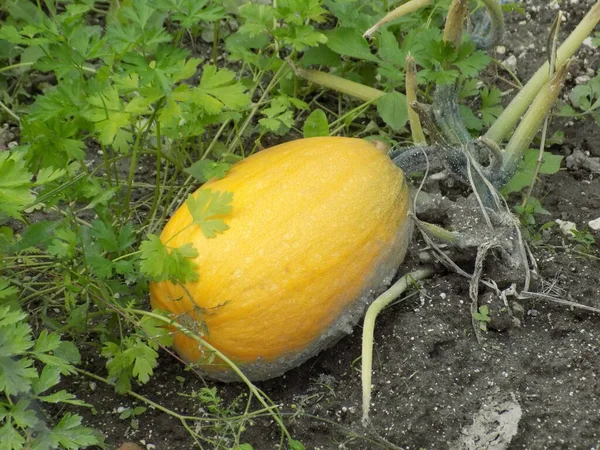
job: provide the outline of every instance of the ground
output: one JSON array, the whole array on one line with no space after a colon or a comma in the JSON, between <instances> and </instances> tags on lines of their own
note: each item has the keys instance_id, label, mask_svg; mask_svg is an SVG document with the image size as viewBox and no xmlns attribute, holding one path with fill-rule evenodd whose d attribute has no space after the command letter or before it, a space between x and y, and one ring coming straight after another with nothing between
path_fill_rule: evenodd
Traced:
<instances>
[{"instance_id":1,"label":"ground","mask_svg":"<svg viewBox=\"0 0 600 450\"><path fill-rule=\"evenodd\" d=\"M472 330L467 279L446 271L423 282L421 291L406 302L387 308L376 323L371 427L362 427L360 370L361 326L341 342L279 379L258 383L259 388L280 405L292 436L310 449L369 449L382 448L425 449L491 448L526 449L600 449L600 315L576 307L540 300L507 300L519 323L495 320L479 344ZM198 448L180 422L157 409L149 409L140 416L137 429L131 427L131 419L118 419L120 410L143 404L130 396L115 396L111 387L83 377L73 379L70 389L95 407L94 413L84 412L87 424L102 430L111 446L130 441L156 450ZM562 298L600 309L600 262L597 243L590 251L597 256L583 256L555 225L544 237L544 244L532 248L544 284L536 283L537 289L550 289ZM555 219L573 221L579 229L586 229L588 221L600 217L600 174L581 169L567 169L565 164L558 174L543 177L535 192L551 215L538 217L539 223ZM180 414L203 415L198 401L184 396L205 386L216 387L225 407L238 398L237 411L244 411L245 385L202 382L167 354L163 354L150 385L135 387L135 391ZM523 3L527 16L513 13L507 16L508 31L505 40L505 53L496 55L501 61L516 55L516 73L524 81L546 57L536 49L544 47L548 28L556 13L556 2L541 0ZM551 151L568 157L575 149L600 157L600 127L592 121L554 120L553 129L565 130L565 143L553 146ZM278 449L281 434L268 416L263 415L248 423L241 440L260 450ZM588 47L582 50L573 64L566 91L574 86L578 77L598 70L600 56ZM572 0L560 3L567 17L562 36L574 26L594 1ZM419 254L424 245L417 237L401 273L420 267ZM103 361L91 352L83 369L103 375ZM482 288L481 303L491 300L492 315L502 316L503 306ZM206 436L216 431L204 423ZM495 435L485 445L485 433ZM490 270L484 276L494 278Z\"/></svg>"}]
</instances>

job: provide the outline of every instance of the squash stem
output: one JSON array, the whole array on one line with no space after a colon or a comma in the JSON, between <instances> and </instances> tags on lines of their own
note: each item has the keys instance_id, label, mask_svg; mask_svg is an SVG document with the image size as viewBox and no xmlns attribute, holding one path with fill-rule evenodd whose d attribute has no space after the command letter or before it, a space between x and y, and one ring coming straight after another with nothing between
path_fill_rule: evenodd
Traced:
<instances>
[{"instance_id":1,"label":"squash stem","mask_svg":"<svg viewBox=\"0 0 600 450\"><path fill-rule=\"evenodd\" d=\"M372 27L366 31L363 35L363 37L367 38L372 36L379 28L388 23L394 20L398 19L415 11L421 8L430 4L432 2L429 0L411 0L406 3L401 5L393 10L387 14L381 19Z\"/></svg>"},{"instance_id":2,"label":"squash stem","mask_svg":"<svg viewBox=\"0 0 600 450\"><path fill-rule=\"evenodd\" d=\"M532 103L537 94L542 88L549 78L549 64L547 61L531 78L524 87L501 114L486 133L485 137L499 143L503 141L515 126L518 122L522 115ZM600 20L600 0L590 9L590 10L575 29L559 48L557 52L556 65L558 67L563 66L567 61L579 48L585 39L588 37ZM543 115L547 112L543 110Z\"/></svg>"},{"instance_id":3,"label":"squash stem","mask_svg":"<svg viewBox=\"0 0 600 450\"><path fill-rule=\"evenodd\" d=\"M482 0L484 4L487 9L491 24L489 35L489 45L493 45L500 42L504 33L504 16L502 10L501 3L497 0Z\"/></svg>"},{"instance_id":4,"label":"squash stem","mask_svg":"<svg viewBox=\"0 0 600 450\"><path fill-rule=\"evenodd\" d=\"M412 272L404 276L397 281L386 291L377 298L369 307L365 316L363 328L362 351L362 369L363 413L362 420L363 426L367 426L369 422L369 415L371 396L372 364L372 357L374 334L375 320L379 313L388 305L402 294L408 287L410 283L421 280L430 276L434 271L428 268Z\"/></svg>"},{"instance_id":5,"label":"squash stem","mask_svg":"<svg viewBox=\"0 0 600 450\"><path fill-rule=\"evenodd\" d=\"M543 86L536 97L506 146L502 170L506 177L512 177L525 152L534 138L552 106L558 97L564 80L567 74L568 63L557 69L557 72L551 80Z\"/></svg>"},{"instance_id":6,"label":"squash stem","mask_svg":"<svg viewBox=\"0 0 600 450\"><path fill-rule=\"evenodd\" d=\"M349 95L365 102L373 102L385 94L383 91L352 81L343 78L329 73L309 69L299 68L288 59L288 63L292 68L296 75L310 82L341 93Z\"/></svg>"},{"instance_id":7,"label":"squash stem","mask_svg":"<svg viewBox=\"0 0 600 450\"><path fill-rule=\"evenodd\" d=\"M448 244L455 245L459 244L460 237L457 233L449 231L444 228L439 226L432 223L426 222L419 220L419 227L429 235L435 238Z\"/></svg>"},{"instance_id":8,"label":"squash stem","mask_svg":"<svg viewBox=\"0 0 600 450\"><path fill-rule=\"evenodd\" d=\"M416 63L409 51L405 61L405 78L406 100L408 112L408 116L413 142L417 145L425 145L427 144L419 116L410 105L417 101L417 92Z\"/></svg>"},{"instance_id":9,"label":"squash stem","mask_svg":"<svg viewBox=\"0 0 600 450\"><path fill-rule=\"evenodd\" d=\"M445 28L443 37L444 41L452 43L457 50L461 45L463 30L463 25L467 15L468 9L468 0L453 0L447 15Z\"/></svg>"}]
</instances>

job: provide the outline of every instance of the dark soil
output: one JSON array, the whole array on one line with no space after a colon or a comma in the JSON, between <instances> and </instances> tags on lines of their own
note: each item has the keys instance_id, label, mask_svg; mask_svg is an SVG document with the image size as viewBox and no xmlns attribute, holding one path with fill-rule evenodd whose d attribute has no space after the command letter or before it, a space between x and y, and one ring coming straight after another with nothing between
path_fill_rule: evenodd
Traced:
<instances>
[{"instance_id":1,"label":"dark soil","mask_svg":"<svg viewBox=\"0 0 600 450\"><path fill-rule=\"evenodd\" d=\"M292 436L310 449L373 449L378 448L431 449L486 448L533 449L600 449L600 315L580 309L542 300L507 300L520 324L508 319L505 307L482 289L481 304L489 300L493 321L480 344L474 336L469 309L468 280L448 272L425 281L418 295L399 305L388 308L380 317L376 327L371 429L362 428L360 370L361 327L334 347L280 378L257 385L289 415L288 425ZM155 450L198 448L179 421L156 409L150 409L139 417L139 429L132 428L129 420L118 419L120 409L143 404L130 396L116 397L111 387L79 377L69 389L95 406L95 414L86 413L86 424L99 428L114 446L129 440ZM600 263L597 243L591 249L593 256L582 256L555 226L549 231L547 243L533 249L544 283L537 286L569 300L600 308ZM580 230L586 230L588 221L600 217L600 174L566 169L555 175L544 177L535 194L551 215L538 218L540 223L555 219L574 221ZM552 2L541 0L523 3L528 15L509 14L505 53L499 59L517 56L517 75L525 81L545 58L545 37L557 11ZM184 396L206 385L165 353L149 386L136 386L135 391L180 414L204 415L200 402ZM565 130L566 142L552 150L567 157L575 148L600 156L600 131L594 122L559 120L554 121L554 128ZM278 427L265 415L249 422L240 442L248 442L257 450L277 449L281 438ZM590 47L584 47L572 69L568 88L574 86L577 77L598 69L600 57ZM206 382L217 387L224 408L237 398L236 410L243 413L246 390L244 385ZM467 429L493 409L498 415L490 426L497 434L490 444L474 443L478 435ZM595 1L561 2L567 18L562 35L571 30ZM417 256L421 243L417 240L402 271L414 270L419 264ZM102 360L89 358L85 370L105 374ZM517 432L508 447L500 445L503 439L510 440L512 430ZM208 423L204 424L205 437L215 436ZM501 416L510 418L508 426L499 426ZM214 448L214 442L202 448ZM494 272L484 276L494 279Z\"/></svg>"}]
</instances>

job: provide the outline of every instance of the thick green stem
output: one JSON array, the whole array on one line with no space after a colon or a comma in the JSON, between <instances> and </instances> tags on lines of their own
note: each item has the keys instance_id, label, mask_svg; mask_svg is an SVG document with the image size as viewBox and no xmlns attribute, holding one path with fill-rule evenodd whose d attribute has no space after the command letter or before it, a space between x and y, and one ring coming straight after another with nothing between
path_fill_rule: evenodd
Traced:
<instances>
[{"instance_id":1,"label":"thick green stem","mask_svg":"<svg viewBox=\"0 0 600 450\"><path fill-rule=\"evenodd\" d=\"M366 38L372 36L380 27L392 21L402 17L430 4L432 2L429 0L411 0L406 3L396 8L390 12L380 20L372 27L362 35Z\"/></svg>"},{"instance_id":2,"label":"thick green stem","mask_svg":"<svg viewBox=\"0 0 600 450\"><path fill-rule=\"evenodd\" d=\"M405 61L405 79L406 99L408 112L408 116L413 142L417 145L425 145L427 144L419 116L410 105L417 101L417 89L418 87L416 75L416 64L414 59L409 52Z\"/></svg>"},{"instance_id":3,"label":"thick green stem","mask_svg":"<svg viewBox=\"0 0 600 450\"><path fill-rule=\"evenodd\" d=\"M433 273L433 269L423 269L408 274L398 280L386 291L377 298L369 307L365 316L363 328L362 353L362 370L363 410L362 423L366 426L369 422L369 415L371 396L372 364L372 355L374 335L375 320L379 313L389 304L401 295L407 288L411 282L418 281L428 277Z\"/></svg>"},{"instance_id":4,"label":"thick green stem","mask_svg":"<svg viewBox=\"0 0 600 450\"><path fill-rule=\"evenodd\" d=\"M307 69L299 68L288 61L296 75L308 81L326 88L334 90L341 93L349 95L365 102L373 102L385 94L384 92L374 88L342 78L333 74Z\"/></svg>"},{"instance_id":5,"label":"thick green stem","mask_svg":"<svg viewBox=\"0 0 600 450\"><path fill-rule=\"evenodd\" d=\"M500 42L504 33L504 17L501 6L499 0L482 0L486 7L490 18L491 26L488 39L484 44L494 45Z\"/></svg>"},{"instance_id":6,"label":"thick green stem","mask_svg":"<svg viewBox=\"0 0 600 450\"><path fill-rule=\"evenodd\" d=\"M459 48L462 40L463 26L468 10L468 0L453 0L448 13L444 30L444 41L452 43L455 48Z\"/></svg>"},{"instance_id":7,"label":"thick green stem","mask_svg":"<svg viewBox=\"0 0 600 450\"><path fill-rule=\"evenodd\" d=\"M503 163L502 171L511 177L518 166L525 152L528 148L533 139L538 132L545 118L558 97L567 73L568 64L563 64L552 79L542 87L538 94L532 102L530 107L512 136L505 149L505 157Z\"/></svg>"},{"instance_id":8,"label":"thick green stem","mask_svg":"<svg viewBox=\"0 0 600 450\"><path fill-rule=\"evenodd\" d=\"M484 136L498 143L502 142L518 122L544 84L548 81L549 73L549 64L547 61L532 77L525 86L502 113ZM564 65L569 58L577 51L585 39L588 37L600 20L600 1L598 1L590 10L571 34L558 49L556 63L557 67Z\"/></svg>"},{"instance_id":9,"label":"thick green stem","mask_svg":"<svg viewBox=\"0 0 600 450\"><path fill-rule=\"evenodd\" d=\"M457 245L460 239L460 235L454 232L449 231L444 228L437 225L419 220L419 225L428 235L433 237L448 244Z\"/></svg>"}]
</instances>

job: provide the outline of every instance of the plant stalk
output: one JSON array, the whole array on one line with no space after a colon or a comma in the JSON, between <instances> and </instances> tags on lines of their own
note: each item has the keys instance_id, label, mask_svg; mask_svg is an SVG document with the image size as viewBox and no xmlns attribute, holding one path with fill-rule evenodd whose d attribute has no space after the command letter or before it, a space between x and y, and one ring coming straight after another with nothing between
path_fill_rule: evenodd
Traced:
<instances>
[{"instance_id":1,"label":"plant stalk","mask_svg":"<svg viewBox=\"0 0 600 450\"><path fill-rule=\"evenodd\" d=\"M428 277L433 273L433 269L424 269L412 272L404 276L397 281L386 291L377 298L369 307L365 316L363 328L362 353L362 379L363 401L363 411L362 422L364 426L368 425L371 396L372 364L372 355L374 335L375 320L379 313L389 304L401 295L408 287L410 283L421 280Z\"/></svg>"},{"instance_id":2,"label":"plant stalk","mask_svg":"<svg viewBox=\"0 0 600 450\"><path fill-rule=\"evenodd\" d=\"M444 41L452 43L457 50L460 47L462 39L463 27L464 22L467 16L468 8L468 0L453 0L447 15L445 28L443 37Z\"/></svg>"},{"instance_id":3,"label":"plant stalk","mask_svg":"<svg viewBox=\"0 0 600 450\"><path fill-rule=\"evenodd\" d=\"M432 2L429 0L411 0L406 3L401 5L390 12L381 19L372 27L366 31L363 35L363 37L367 38L372 36L379 28L388 23L411 13L421 8L430 4Z\"/></svg>"},{"instance_id":4,"label":"plant stalk","mask_svg":"<svg viewBox=\"0 0 600 450\"><path fill-rule=\"evenodd\" d=\"M342 78L332 74L309 69L305 69L295 66L289 59L288 62L294 71L296 75L308 81L326 88L334 90L341 93L349 95L365 102L373 102L385 94L384 92L374 88Z\"/></svg>"},{"instance_id":5,"label":"plant stalk","mask_svg":"<svg viewBox=\"0 0 600 450\"><path fill-rule=\"evenodd\" d=\"M532 102L549 77L549 64L547 61L530 79L525 86L506 108L486 133L485 137L499 143L503 141L511 131ZM590 10L575 29L559 48L557 52L556 66L561 67L570 59L594 29L600 20L600 0L590 9Z\"/></svg>"},{"instance_id":6,"label":"plant stalk","mask_svg":"<svg viewBox=\"0 0 600 450\"><path fill-rule=\"evenodd\" d=\"M513 174L522 159L524 153L528 148L533 139L538 132L549 111L557 99L562 87L563 82L567 74L568 62L560 67L552 79L542 87L538 94L534 99L519 125L513 134L504 151L504 160L501 170L508 176Z\"/></svg>"},{"instance_id":7,"label":"plant stalk","mask_svg":"<svg viewBox=\"0 0 600 450\"><path fill-rule=\"evenodd\" d=\"M419 116L410 105L417 101L417 87L418 87L416 75L416 64L414 59L409 52L405 61L405 78L406 100L408 112L408 116L413 142L417 145L425 145L427 144Z\"/></svg>"},{"instance_id":8,"label":"plant stalk","mask_svg":"<svg viewBox=\"0 0 600 450\"><path fill-rule=\"evenodd\" d=\"M549 111L545 117L543 124L537 161L531 182L523 199L521 204L522 208L526 206L529 198L532 195L533 189L542 166L548 126L551 114ZM561 20L563 16L561 11L559 11L552 28L548 41L548 49L549 53L548 57L549 63L549 76L552 77L556 70L556 55L558 39L558 35L560 28Z\"/></svg>"},{"instance_id":9,"label":"plant stalk","mask_svg":"<svg viewBox=\"0 0 600 450\"><path fill-rule=\"evenodd\" d=\"M486 36L479 36L480 41L479 45L480 48L488 48L501 42L504 32L504 17L501 6L500 0L482 0L486 8L490 21L490 28Z\"/></svg>"}]
</instances>

